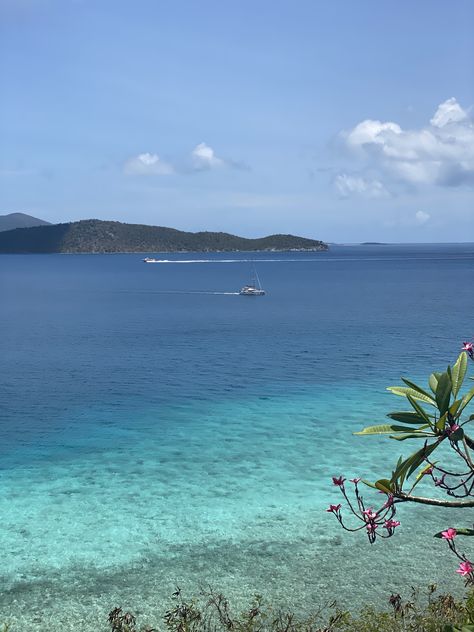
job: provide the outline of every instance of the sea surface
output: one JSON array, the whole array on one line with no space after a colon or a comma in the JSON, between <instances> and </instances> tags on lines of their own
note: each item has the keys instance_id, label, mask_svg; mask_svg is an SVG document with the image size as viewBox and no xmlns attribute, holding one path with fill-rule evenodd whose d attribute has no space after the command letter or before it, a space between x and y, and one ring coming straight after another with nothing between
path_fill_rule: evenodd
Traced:
<instances>
[{"instance_id":1,"label":"sea surface","mask_svg":"<svg viewBox=\"0 0 474 632\"><path fill-rule=\"evenodd\" d=\"M430 508L402 506L398 535L370 546L363 534L344 533L325 508L341 499L330 478L339 474L369 478L389 474L398 454L412 451L409 443L353 436L354 430L383 421L386 413L400 408L403 402L385 390L404 376L422 380L456 359L462 341L474 336L474 244L438 245L332 246L328 253L189 253L157 255L168 263L143 264L143 255L1 255L0 260L0 551L0 622L11 622L14 631L105 631L107 613L117 605L139 613L141 622L157 625L177 584L188 597L209 585L224 592L239 611L257 594L301 613L336 598L342 606L354 608L366 601L383 606L391 592L407 592L407 587L437 582L444 588L462 588L454 559L433 533L452 524L454 516ZM254 264L267 294L263 297L242 297L236 293L251 278ZM472 523L472 515L460 515L461 524Z\"/></svg>"}]
</instances>

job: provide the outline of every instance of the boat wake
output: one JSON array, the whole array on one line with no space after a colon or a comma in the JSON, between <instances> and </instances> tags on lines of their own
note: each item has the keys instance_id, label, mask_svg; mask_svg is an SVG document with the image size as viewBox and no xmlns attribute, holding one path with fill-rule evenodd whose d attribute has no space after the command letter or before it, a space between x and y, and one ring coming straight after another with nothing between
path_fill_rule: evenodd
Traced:
<instances>
[{"instance_id":1,"label":"boat wake","mask_svg":"<svg viewBox=\"0 0 474 632\"><path fill-rule=\"evenodd\" d=\"M151 260L149 259L144 261L149 264L183 264L206 263L241 263L259 261L265 261L269 262L286 261L282 259L265 259L261 260L245 259L199 259L179 260L157 259Z\"/></svg>"},{"instance_id":2,"label":"boat wake","mask_svg":"<svg viewBox=\"0 0 474 632\"><path fill-rule=\"evenodd\" d=\"M313 261L317 261L317 259L293 259L273 258L271 259L199 259L179 260L157 259L153 259L143 260L148 264L185 264L206 263L217 264L240 263L281 262L290 262Z\"/></svg>"},{"instance_id":3,"label":"boat wake","mask_svg":"<svg viewBox=\"0 0 474 632\"><path fill-rule=\"evenodd\" d=\"M184 290L156 290L152 292L147 292L145 293L162 294L172 294L195 295L221 295L238 296L239 292L212 291L208 291L190 290L188 291Z\"/></svg>"}]
</instances>

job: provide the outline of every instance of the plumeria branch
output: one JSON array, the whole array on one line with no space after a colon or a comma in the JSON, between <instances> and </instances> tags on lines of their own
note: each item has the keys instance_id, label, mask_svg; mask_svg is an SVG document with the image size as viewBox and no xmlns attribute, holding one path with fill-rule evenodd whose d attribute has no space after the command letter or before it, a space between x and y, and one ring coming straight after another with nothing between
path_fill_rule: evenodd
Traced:
<instances>
[{"instance_id":1,"label":"plumeria branch","mask_svg":"<svg viewBox=\"0 0 474 632\"><path fill-rule=\"evenodd\" d=\"M331 504L326 511L334 514L336 518L344 530L351 532L355 532L365 529L370 543L374 543L377 537L385 539L392 536L396 527L400 525L399 521L394 520L396 510L392 494L387 495L387 499L380 509L375 510L371 507L366 507L364 500L360 492L359 486L360 478L351 479L350 481L354 486L353 492L357 503L357 509L349 497L344 484L346 480L343 476L338 477L333 477L333 484L339 488L351 512L356 519L363 523L356 527L350 527L345 524L342 515L341 508L341 504L333 505ZM378 530L380 526L385 530L385 532Z\"/></svg>"},{"instance_id":2,"label":"plumeria branch","mask_svg":"<svg viewBox=\"0 0 474 632\"><path fill-rule=\"evenodd\" d=\"M359 488L360 478L350 479L353 487L347 490L344 476L333 477L332 482L339 490L352 517L356 522L355 527L348 523L342 513L342 504L331 504L326 511L333 514L343 529L350 532L365 531L371 545L379 538L391 538L400 524L395 518L398 503L409 502L447 508L474 508L474 461L470 451L474 449L474 440L465 434L464 427L474 420L474 414L461 421L461 416L469 402L474 399L474 387L461 398L459 394L467 369L467 357L474 361L474 342L463 342L461 353L453 367L448 366L445 373L433 373L428 381L431 393L407 379L403 379L405 386L388 388L395 394L405 397L411 406L411 411L395 412L388 415L395 423L368 427L356 434L384 434L398 440L425 438L423 447L404 460L401 456L390 479L380 479L374 486L385 495L385 502L377 509L367 506ZM474 585L474 566L464 553L459 552L454 541L457 535L474 536L474 529L455 529L451 527L435 536L445 540L452 552L459 560L459 566L456 572L465 579L466 584ZM462 465L461 472L441 466L430 456L442 443L450 447ZM413 489L425 477L431 480L434 486L451 498L437 498L413 495ZM417 477L408 492L402 490L405 480L418 471ZM425 403L434 406L436 413L424 409Z\"/></svg>"},{"instance_id":3,"label":"plumeria branch","mask_svg":"<svg viewBox=\"0 0 474 632\"><path fill-rule=\"evenodd\" d=\"M473 565L464 554L460 554L457 550L456 545L454 541L457 535L457 530L453 528L449 528L438 535L447 542L450 549L453 553L460 561L459 568L455 571L461 576L465 578L466 585L470 585L474 584L474 567Z\"/></svg>"},{"instance_id":4,"label":"plumeria branch","mask_svg":"<svg viewBox=\"0 0 474 632\"><path fill-rule=\"evenodd\" d=\"M462 501L448 500L425 497L415 496L401 492L394 492L395 502L411 502L441 507L455 508L474 507L474 499L469 501Z\"/></svg>"}]
</instances>

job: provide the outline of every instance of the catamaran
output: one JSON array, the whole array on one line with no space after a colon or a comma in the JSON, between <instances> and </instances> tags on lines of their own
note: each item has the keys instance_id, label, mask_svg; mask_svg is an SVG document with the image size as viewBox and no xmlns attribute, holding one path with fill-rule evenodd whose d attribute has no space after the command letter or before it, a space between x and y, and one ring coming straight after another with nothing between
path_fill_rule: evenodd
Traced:
<instances>
[{"instance_id":1,"label":"catamaran","mask_svg":"<svg viewBox=\"0 0 474 632\"><path fill-rule=\"evenodd\" d=\"M262 287L257 273L254 267L254 275L251 281L251 283L241 288L239 294L245 296L262 296L266 294Z\"/></svg>"}]
</instances>

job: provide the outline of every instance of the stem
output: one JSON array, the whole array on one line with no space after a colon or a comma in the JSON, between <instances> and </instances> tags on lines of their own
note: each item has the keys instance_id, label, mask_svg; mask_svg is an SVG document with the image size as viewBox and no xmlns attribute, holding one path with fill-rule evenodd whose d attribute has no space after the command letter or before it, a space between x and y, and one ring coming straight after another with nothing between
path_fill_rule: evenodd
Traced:
<instances>
[{"instance_id":1,"label":"stem","mask_svg":"<svg viewBox=\"0 0 474 632\"><path fill-rule=\"evenodd\" d=\"M406 501L435 506L444 507L454 507L458 508L469 507L474 507L474 500L466 501L451 501L439 499L415 496L413 496L404 492L397 492L393 494L395 498L394 502L401 501Z\"/></svg>"},{"instance_id":2,"label":"stem","mask_svg":"<svg viewBox=\"0 0 474 632\"><path fill-rule=\"evenodd\" d=\"M472 460L471 462L467 452L467 448L465 443L463 443L463 445L466 450L466 454L464 454L460 447L453 442L451 444L451 448L463 459L468 467L470 467L471 471L472 471L473 467L472 466Z\"/></svg>"},{"instance_id":3,"label":"stem","mask_svg":"<svg viewBox=\"0 0 474 632\"><path fill-rule=\"evenodd\" d=\"M469 451L468 444L465 435L463 437L463 442L467 459L469 464L471 468L471 470L474 470L474 465L470 456Z\"/></svg>"},{"instance_id":4,"label":"stem","mask_svg":"<svg viewBox=\"0 0 474 632\"><path fill-rule=\"evenodd\" d=\"M469 437L470 436L464 435L464 438L467 444L470 448L474 450L474 440Z\"/></svg>"}]
</instances>

